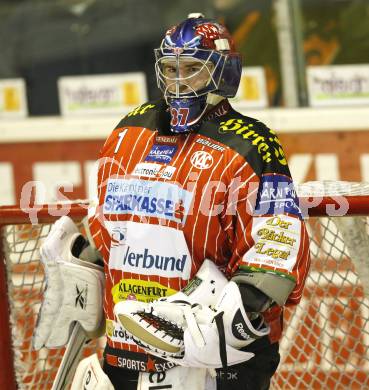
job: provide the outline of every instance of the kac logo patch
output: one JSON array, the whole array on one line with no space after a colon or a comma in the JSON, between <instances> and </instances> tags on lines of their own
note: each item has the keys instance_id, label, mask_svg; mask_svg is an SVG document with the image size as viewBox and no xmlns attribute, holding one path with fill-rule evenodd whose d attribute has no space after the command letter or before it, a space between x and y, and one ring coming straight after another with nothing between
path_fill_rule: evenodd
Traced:
<instances>
[{"instance_id":1,"label":"kac logo patch","mask_svg":"<svg viewBox=\"0 0 369 390\"><path fill-rule=\"evenodd\" d=\"M166 163L170 163L173 157L177 150L177 146L167 145L158 145L154 144L151 149L145 160L147 162L155 162Z\"/></svg>"},{"instance_id":2,"label":"kac logo patch","mask_svg":"<svg viewBox=\"0 0 369 390\"><path fill-rule=\"evenodd\" d=\"M195 151L197 152L193 153L190 160L192 165L196 168L201 169L201 170L210 168L213 164L214 160L211 154L205 151Z\"/></svg>"}]
</instances>

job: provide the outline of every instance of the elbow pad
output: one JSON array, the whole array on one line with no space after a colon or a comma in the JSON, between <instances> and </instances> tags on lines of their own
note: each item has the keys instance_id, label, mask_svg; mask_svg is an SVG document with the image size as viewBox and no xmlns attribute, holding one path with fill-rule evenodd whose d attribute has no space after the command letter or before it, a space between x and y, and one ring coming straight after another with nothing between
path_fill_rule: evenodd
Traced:
<instances>
[{"instance_id":1,"label":"elbow pad","mask_svg":"<svg viewBox=\"0 0 369 390\"><path fill-rule=\"evenodd\" d=\"M272 299L257 288L249 284L243 283L236 283L240 291L242 301L246 312L254 312L258 313L263 312L269 308L273 303Z\"/></svg>"}]
</instances>

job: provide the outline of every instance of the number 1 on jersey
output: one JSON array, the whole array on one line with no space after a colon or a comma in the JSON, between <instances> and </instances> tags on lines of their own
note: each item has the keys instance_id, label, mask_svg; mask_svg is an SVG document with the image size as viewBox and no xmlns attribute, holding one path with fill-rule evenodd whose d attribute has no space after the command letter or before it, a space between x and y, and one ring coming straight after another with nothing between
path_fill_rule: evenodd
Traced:
<instances>
[{"instance_id":1,"label":"number 1 on jersey","mask_svg":"<svg viewBox=\"0 0 369 390\"><path fill-rule=\"evenodd\" d=\"M114 152L115 155L118 151L120 147L124 137L128 129L125 129L119 133L118 138L119 138L115 149Z\"/></svg>"}]
</instances>

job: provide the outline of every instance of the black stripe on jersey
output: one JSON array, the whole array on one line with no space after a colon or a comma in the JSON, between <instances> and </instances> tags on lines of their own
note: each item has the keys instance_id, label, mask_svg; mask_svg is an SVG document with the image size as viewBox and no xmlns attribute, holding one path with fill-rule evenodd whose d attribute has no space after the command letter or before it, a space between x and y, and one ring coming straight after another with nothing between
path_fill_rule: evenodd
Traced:
<instances>
[{"instance_id":1,"label":"black stripe on jersey","mask_svg":"<svg viewBox=\"0 0 369 390\"><path fill-rule=\"evenodd\" d=\"M226 114L203 123L197 132L231 148L244 157L259 177L263 174L268 173L278 173L290 176L289 170L282 147L276 134L264 124L256 119L247 117L232 109Z\"/></svg>"},{"instance_id":2,"label":"black stripe on jersey","mask_svg":"<svg viewBox=\"0 0 369 390\"><path fill-rule=\"evenodd\" d=\"M290 174L282 147L279 142L277 135L264 124L256 119L245 116L232 109L226 114L209 120L202 123L196 133L201 134L225 145L229 147L244 157L259 177L263 174L268 173L278 173L290 176ZM167 105L164 99L160 99L152 102L148 102L136 108L122 119L116 128L121 128L125 126L145 127L151 130L157 130L160 135L175 135L170 130L170 116Z\"/></svg>"},{"instance_id":3,"label":"black stripe on jersey","mask_svg":"<svg viewBox=\"0 0 369 390\"><path fill-rule=\"evenodd\" d=\"M120 128L126 126L143 127L147 128L151 130L158 130L159 134L172 135L174 134L170 131L170 115L165 101L166 100L163 99L145 103L140 106L136 108L125 116L115 128Z\"/></svg>"}]
</instances>

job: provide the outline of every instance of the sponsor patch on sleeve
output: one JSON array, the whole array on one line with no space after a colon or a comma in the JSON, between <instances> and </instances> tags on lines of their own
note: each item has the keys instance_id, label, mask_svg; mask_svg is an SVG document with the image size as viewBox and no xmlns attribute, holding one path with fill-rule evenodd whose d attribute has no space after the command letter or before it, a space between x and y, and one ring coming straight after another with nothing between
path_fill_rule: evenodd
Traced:
<instances>
[{"instance_id":1,"label":"sponsor patch on sleeve","mask_svg":"<svg viewBox=\"0 0 369 390\"><path fill-rule=\"evenodd\" d=\"M301 211L300 211L298 198L292 181L288 176L276 174L270 174L268 175L263 175L261 179L254 212L254 215L269 215L267 214L275 215L288 213L296 216L301 219Z\"/></svg>"},{"instance_id":2,"label":"sponsor patch on sleeve","mask_svg":"<svg viewBox=\"0 0 369 390\"><path fill-rule=\"evenodd\" d=\"M255 243L253 247L243 256L242 263L248 263L260 265L266 265L272 268L276 268L291 271L295 264L300 244L300 237L301 221L297 218L284 215L276 215L269 217L258 217L253 219L252 226L252 237Z\"/></svg>"}]
</instances>

